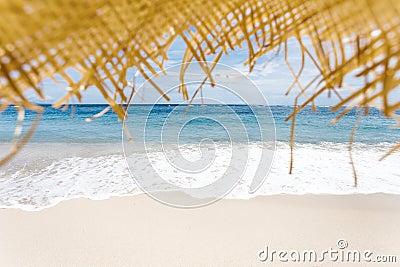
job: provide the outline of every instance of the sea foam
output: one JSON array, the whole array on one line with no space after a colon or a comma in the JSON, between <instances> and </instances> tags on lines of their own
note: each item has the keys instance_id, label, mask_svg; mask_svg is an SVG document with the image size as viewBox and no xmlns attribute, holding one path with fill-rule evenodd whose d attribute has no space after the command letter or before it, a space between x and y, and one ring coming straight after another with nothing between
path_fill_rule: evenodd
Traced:
<instances>
[{"instance_id":1,"label":"sea foam","mask_svg":"<svg viewBox=\"0 0 400 267\"><path fill-rule=\"evenodd\" d=\"M46 149L53 152L49 154L44 153L43 144L31 144L15 159L0 170L0 206L4 208L18 208L26 210L36 210L53 206L61 201L81 197L93 199L104 199L114 196L134 195L144 193L135 182L134 175L150 175L149 167L161 171L156 173L172 184L183 187L200 187L210 184L219 179L228 165L233 164L229 144L218 144L216 148L215 160L208 168L199 173L183 175L169 167L162 151L151 150L137 150L130 154L130 173L119 144L67 144L48 144ZM294 151L294 165L293 174L289 175L290 148L287 143L277 141L274 159L268 176L261 187L253 194L249 193L249 188L255 173L262 145L256 143L244 144L233 144L244 150L249 149L249 157L240 159L248 162L243 177L225 198L232 199L247 199L260 195L293 194L348 194L359 193L364 194L381 192L400 195L400 153L395 153L382 161L378 161L392 146L385 143L372 145L356 143L353 148L353 157L358 179L358 186L354 188L354 178L350 162L348 144L338 143L296 144ZM198 160L201 155L197 144L186 144L180 148L179 154L188 159ZM153 190L168 191L169 187L158 187L152 184ZM212 197L215 192L209 192Z\"/></svg>"}]
</instances>

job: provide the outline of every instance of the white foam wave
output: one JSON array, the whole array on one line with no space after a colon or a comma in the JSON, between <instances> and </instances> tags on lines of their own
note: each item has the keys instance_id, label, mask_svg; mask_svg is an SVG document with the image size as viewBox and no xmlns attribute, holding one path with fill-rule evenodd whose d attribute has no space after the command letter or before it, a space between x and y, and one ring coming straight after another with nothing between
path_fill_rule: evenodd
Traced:
<instances>
[{"instance_id":1,"label":"white foam wave","mask_svg":"<svg viewBox=\"0 0 400 267\"><path fill-rule=\"evenodd\" d=\"M274 161L266 181L254 195L248 192L258 162L257 159L262 147L258 144L250 144L250 160L243 178L227 197L234 199L247 199L259 195L292 194L327 194L382 193L400 194L400 177L399 152L394 154L383 161L378 159L387 152L391 144L368 145L364 144L354 144L353 155L358 176L358 187L354 188L354 181L349 158L348 146L344 144L331 143L311 144L296 144L294 152L295 159L293 174L289 175L290 146L286 143L278 142ZM22 166L27 166L16 170L12 168L0 170L0 207L7 208L18 208L26 210L35 210L53 206L63 200L81 197L96 199L105 199L111 196L133 195L142 193L130 176L123 155L107 149L107 153L92 155L88 153L68 157L68 153L54 159L42 161L35 157L36 167L30 167L29 158ZM211 183L218 177L220 169L208 172L207 175L180 176L168 171L169 182L182 185L195 187ZM134 160L131 171L145 176L148 165L147 155L142 151L137 151L131 156ZM159 170L163 170L162 166L166 164L164 156L160 152L154 151L149 156ZM230 164L229 150L223 149L219 155L218 168L223 168ZM186 145L182 147L185 158L190 157L190 153L194 153L194 157L198 156L198 145ZM158 188L163 191L169 188Z\"/></svg>"}]
</instances>

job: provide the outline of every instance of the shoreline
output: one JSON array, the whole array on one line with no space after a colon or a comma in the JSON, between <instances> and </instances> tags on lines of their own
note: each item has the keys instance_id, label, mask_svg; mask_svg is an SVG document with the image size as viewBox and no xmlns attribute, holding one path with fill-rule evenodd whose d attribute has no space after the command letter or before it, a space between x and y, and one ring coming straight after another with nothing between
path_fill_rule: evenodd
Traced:
<instances>
[{"instance_id":1,"label":"shoreline","mask_svg":"<svg viewBox=\"0 0 400 267\"><path fill-rule=\"evenodd\" d=\"M1 207L18 207L29 210L40 209L54 205L63 199L71 199L83 196L92 199L107 199L111 196L137 195L142 193L127 167L127 163L122 154L108 154L108 149L100 150L84 147L77 151L73 148L67 151L60 149L54 149L50 156L39 145L34 149L24 149L7 165L0 169L0 201ZM351 167L348 161L348 151L336 146L318 146L306 145L295 148L294 168L293 174L289 174L290 151L289 147L277 148L268 176L261 187L257 190L256 195L270 195L291 194L295 195L312 194L332 194L337 195L381 193L394 194L400 194L400 186L398 162L400 154L396 153L382 161L378 161L384 149L373 147L366 149L353 149L353 156L358 176L358 187L354 189L354 179ZM230 162L229 151L222 149L221 160L212 166L206 175L193 175L192 179L187 179L184 172L175 173L173 168L170 164L166 164L162 153L151 152L152 165L147 154L140 152L131 154L129 166L134 174L147 180L156 178L155 172L164 180L170 184L185 188L199 188L211 183L221 176ZM248 154L246 170L237 186L231 192L228 198L233 199L247 199L255 197L248 192L258 165L258 156L260 152L258 147L251 147ZM199 152L191 148L184 148L181 153L197 156ZM156 190L169 190L168 186L153 189ZM172 156L173 161L180 157ZM242 160L239 155L235 160ZM210 196L217 193L210 191Z\"/></svg>"},{"instance_id":2,"label":"shoreline","mask_svg":"<svg viewBox=\"0 0 400 267\"><path fill-rule=\"evenodd\" d=\"M275 193L263 195L254 195L254 197L248 198L229 198L225 197L212 202L203 206L198 207L194 208L183 208L172 206L169 207L180 209L195 209L205 207L221 201L253 201L254 199L267 197L329 197L368 196L374 197L375 196L400 197L400 193L375 192L371 193L367 192L357 192L335 193L311 193L307 192L303 193L289 193L283 192L281 193ZM28 208L22 208L27 206L22 204L19 206L0 206L0 212L4 210L16 210L24 212L40 212L49 209L51 209L63 204L64 202L75 201L105 201L114 199L127 198L133 198L138 196L142 197L146 197L162 205L169 206L153 198L144 192L139 193L122 195L111 195L103 198L103 197L96 198L87 196L75 196L71 198L63 199L58 202L52 204L48 206L40 207L34 209ZM178 195L183 193L178 192L174 191L169 191L165 194L174 194Z\"/></svg>"},{"instance_id":3,"label":"shoreline","mask_svg":"<svg viewBox=\"0 0 400 267\"><path fill-rule=\"evenodd\" d=\"M258 196L249 200L221 200L211 205L195 209L182 209L166 206L144 195L124 197L115 197L105 200L76 199L62 202L54 207L34 212L30 212L14 209L0 209L0 262L2 266L100 266L249 266L266 265L279 266L280 262L261 262L257 257L257 252L267 245L274 249L299 250L312 249L319 251L335 246L338 239L345 239L349 245L349 249L367 249L381 255L396 255L400 262L400 230L398 226L400 219L400 195L378 194L368 195L290 195ZM320 266L333 263L326 261L312 266ZM311 266L307 263L296 263L296 266ZM343 266L355 266L351 262ZM395 262L386 266L396 266ZM180 194L173 193L177 198ZM290 262L282 265L289 266Z\"/></svg>"}]
</instances>

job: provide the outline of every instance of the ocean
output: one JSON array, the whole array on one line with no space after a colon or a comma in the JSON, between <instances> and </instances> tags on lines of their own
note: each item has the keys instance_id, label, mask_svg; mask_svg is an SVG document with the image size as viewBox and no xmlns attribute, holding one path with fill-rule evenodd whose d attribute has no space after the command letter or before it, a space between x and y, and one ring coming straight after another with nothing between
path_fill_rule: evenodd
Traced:
<instances>
[{"instance_id":1,"label":"ocean","mask_svg":"<svg viewBox=\"0 0 400 267\"><path fill-rule=\"evenodd\" d=\"M127 125L133 139L133 144L127 142L122 125L115 113L110 111L90 122L85 121L104 109L107 105L77 105L64 111L46 105L41 121L31 140L17 156L0 168L0 207L36 210L53 206L64 200L81 197L96 199L105 199L110 197L141 194L143 189L164 191L179 188L189 189L206 187L208 191L193 195L200 198L216 195L236 199L246 199L261 195L290 194L367 194L380 192L394 194L400 194L400 154L396 152L382 161L378 160L400 140L400 130L393 121L382 116L378 110L371 109L369 116L361 116L353 145L353 158L358 178L358 186L354 187L354 179L348 150L351 131L358 117L355 109L333 125L329 123L339 114L331 112L329 107L319 107L315 113L308 106L297 116L296 125L293 174L289 175L290 151L289 143L291 122L284 121L294 108L290 106L200 105L192 105L185 114L187 106L172 105L131 105ZM0 115L0 154L5 155L16 126L17 116L14 108L10 107ZM211 187L221 176L241 174L236 183L223 196ZM261 179L255 192L249 192L260 164L260 156L264 148L269 152L262 168L264 174L269 173L265 180ZM34 112L26 111L23 132L27 131L35 116ZM264 114L264 118L258 119L256 114Z\"/></svg>"}]
</instances>

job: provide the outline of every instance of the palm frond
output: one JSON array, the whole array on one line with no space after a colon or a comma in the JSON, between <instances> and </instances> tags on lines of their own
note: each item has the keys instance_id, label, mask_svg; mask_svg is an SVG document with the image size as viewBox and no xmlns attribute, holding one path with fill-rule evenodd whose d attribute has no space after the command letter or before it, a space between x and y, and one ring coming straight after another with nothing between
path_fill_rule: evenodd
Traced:
<instances>
[{"instance_id":1,"label":"palm frond","mask_svg":"<svg viewBox=\"0 0 400 267\"><path fill-rule=\"evenodd\" d=\"M319 74L311 84L301 86L299 81L303 67L296 73L290 66L290 58L286 58L293 77L293 84L300 85L301 89L296 100L302 95L306 100L296 106L290 118L325 92L341 95L342 90L346 90L343 80L347 75L354 75L364 79L364 84L339 101L333 111L345 106L378 107L384 115L394 118L394 113L400 106L400 101L390 102L390 95L399 84L400 54L400 0L243 0L220 1L212 0L137 0L133 1L119 0L86 0L12 1L0 0L0 109L4 110L9 105L15 105L41 112L41 107L33 103L26 97L27 91L32 91L40 98L44 98L40 82L47 78L62 77L68 84L69 89L63 98L53 104L55 108L69 103L73 97L81 101L83 92L90 87L96 87L120 118L124 118L125 110L121 104L127 102L132 89L127 76L128 69L134 67L146 78L155 73L157 68L162 69L170 46L177 37L181 37L187 48L182 61L199 61L202 69L212 83L212 67L207 64L207 57L224 53L246 46L249 54L246 62L251 72L258 59L287 43L291 39L297 40L302 58L307 57L312 61ZM190 98L183 82L180 88L184 99ZM72 69L79 73L81 78L73 77L68 73ZM168 97L157 84L152 84L167 100ZM311 49L303 44L304 37L309 39L312 45ZM181 70L181 81L184 79L185 69Z\"/></svg>"}]
</instances>

